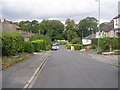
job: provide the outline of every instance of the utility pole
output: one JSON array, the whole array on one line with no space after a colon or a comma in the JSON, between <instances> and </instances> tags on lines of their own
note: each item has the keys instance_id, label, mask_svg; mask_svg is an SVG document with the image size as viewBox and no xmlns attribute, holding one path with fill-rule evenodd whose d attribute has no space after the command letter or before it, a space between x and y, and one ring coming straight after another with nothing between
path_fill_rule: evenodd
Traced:
<instances>
[{"instance_id":1,"label":"utility pole","mask_svg":"<svg viewBox=\"0 0 120 90\"><path fill-rule=\"evenodd\" d=\"M99 19L98 26L98 46L97 53L101 52L100 51L100 44L99 46L100 42L100 0L95 0L99 3L98 7L99 11L98 9L98 21Z\"/></svg>"},{"instance_id":2,"label":"utility pole","mask_svg":"<svg viewBox=\"0 0 120 90\"><path fill-rule=\"evenodd\" d=\"M40 38L40 29L39 31L39 40Z\"/></svg>"},{"instance_id":3,"label":"utility pole","mask_svg":"<svg viewBox=\"0 0 120 90\"><path fill-rule=\"evenodd\" d=\"M82 50L83 48L83 29L82 31Z\"/></svg>"}]
</instances>

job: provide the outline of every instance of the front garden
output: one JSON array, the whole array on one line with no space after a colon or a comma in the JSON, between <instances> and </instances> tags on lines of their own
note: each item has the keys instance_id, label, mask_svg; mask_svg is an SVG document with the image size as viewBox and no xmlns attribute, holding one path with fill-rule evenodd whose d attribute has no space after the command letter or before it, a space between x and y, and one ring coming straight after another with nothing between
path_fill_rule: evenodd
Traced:
<instances>
[{"instance_id":1,"label":"front garden","mask_svg":"<svg viewBox=\"0 0 120 90\"><path fill-rule=\"evenodd\" d=\"M39 52L45 50L50 50L51 48L51 40L46 38L49 38L46 36L41 36L43 37L38 36L35 38L33 38L34 40L29 39L31 40L27 42L24 41L24 39L23 35L17 32L3 32L2 36L1 40L2 38L2 46L1 44L2 48L2 63L3 67L8 67L27 58L28 58L33 55L33 52ZM34 37L35 37L35 35L33 35L29 38Z\"/></svg>"}]
</instances>

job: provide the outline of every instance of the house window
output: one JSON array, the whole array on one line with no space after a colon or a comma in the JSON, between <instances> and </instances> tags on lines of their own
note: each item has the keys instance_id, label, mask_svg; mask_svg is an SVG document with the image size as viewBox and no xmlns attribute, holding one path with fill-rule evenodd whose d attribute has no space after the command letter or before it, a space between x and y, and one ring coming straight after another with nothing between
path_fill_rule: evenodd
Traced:
<instances>
[{"instance_id":1,"label":"house window","mask_svg":"<svg viewBox=\"0 0 120 90\"><path fill-rule=\"evenodd\" d=\"M116 26L117 24L117 18L116 20Z\"/></svg>"},{"instance_id":2,"label":"house window","mask_svg":"<svg viewBox=\"0 0 120 90\"><path fill-rule=\"evenodd\" d=\"M120 32L115 33L118 34L115 36L120 37Z\"/></svg>"}]
</instances>

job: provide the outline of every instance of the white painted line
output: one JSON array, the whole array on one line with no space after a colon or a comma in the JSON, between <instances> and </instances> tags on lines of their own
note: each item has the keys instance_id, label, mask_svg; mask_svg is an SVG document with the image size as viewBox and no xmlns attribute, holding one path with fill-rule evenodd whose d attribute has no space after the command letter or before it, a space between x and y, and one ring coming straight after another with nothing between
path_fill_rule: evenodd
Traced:
<instances>
[{"instance_id":1,"label":"white painted line","mask_svg":"<svg viewBox=\"0 0 120 90\"><path fill-rule=\"evenodd\" d=\"M38 73L40 71L41 72L45 63L46 63L48 58L50 55L48 55L43 61L40 65L36 70L29 80L27 81L24 87L24 89L27 88L29 88L29 86L32 82L35 77Z\"/></svg>"}]
</instances>

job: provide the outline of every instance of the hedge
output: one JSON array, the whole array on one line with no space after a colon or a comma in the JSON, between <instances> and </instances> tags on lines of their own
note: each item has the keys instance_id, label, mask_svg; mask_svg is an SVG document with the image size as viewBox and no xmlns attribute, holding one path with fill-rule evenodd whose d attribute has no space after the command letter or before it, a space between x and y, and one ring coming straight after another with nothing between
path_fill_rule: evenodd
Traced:
<instances>
[{"instance_id":1,"label":"hedge","mask_svg":"<svg viewBox=\"0 0 120 90\"><path fill-rule=\"evenodd\" d=\"M66 40L57 40L58 43L65 44L69 42Z\"/></svg>"},{"instance_id":2,"label":"hedge","mask_svg":"<svg viewBox=\"0 0 120 90\"><path fill-rule=\"evenodd\" d=\"M82 49L82 45L80 44L74 44L74 48L75 50L79 50Z\"/></svg>"},{"instance_id":3,"label":"hedge","mask_svg":"<svg viewBox=\"0 0 120 90\"><path fill-rule=\"evenodd\" d=\"M71 45L72 47L73 45L75 50L79 50L82 49L82 45L80 44L66 44L67 49L71 49Z\"/></svg>"},{"instance_id":4,"label":"hedge","mask_svg":"<svg viewBox=\"0 0 120 90\"><path fill-rule=\"evenodd\" d=\"M24 45L24 52L26 52L30 53L34 52L34 47L31 42L25 42Z\"/></svg>"},{"instance_id":5,"label":"hedge","mask_svg":"<svg viewBox=\"0 0 120 90\"><path fill-rule=\"evenodd\" d=\"M34 51L39 51L40 49L40 43L37 41L33 41L31 42L34 48Z\"/></svg>"},{"instance_id":6,"label":"hedge","mask_svg":"<svg viewBox=\"0 0 120 90\"><path fill-rule=\"evenodd\" d=\"M24 38L22 34L17 32L4 32L2 35L2 52L3 50L2 55L10 56L11 55L15 55L19 52L22 52L23 50L23 48Z\"/></svg>"},{"instance_id":7,"label":"hedge","mask_svg":"<svg viewBox=\"0 0 120 90\"><path fill-rule=\"evenodd\" d=\"M100 50L101 52L105 51L109 51L109 50L111 44L112 50L119 49L120 49L120 44L119 46L120 38L111 38L105 37L107 38L100 38L99 41ZM97 47L98 43L98 39L92 39L92 48L93 46L96 50L98 46Z\"/></svg>"},{"instance_id":8,"label":"hedge","mask_svg":"<svg viewBox=\"0 0 120 90\"><path fill-rule=\"evenodd\" d=\"M47 45L46 48L47 52L49 50L51 50L52 46L51 45Z\"/></svg>"},{"instance_id":9,"label":"hedge","mask_svg":"<svg viewBox=\"0 0 120 90\"><path fill-rule=\"evenodd\" d=\"M71 49L71 46L73 46L73 44L66 44L66 48L69 49Z\"/></svg>"}]
</instances>

